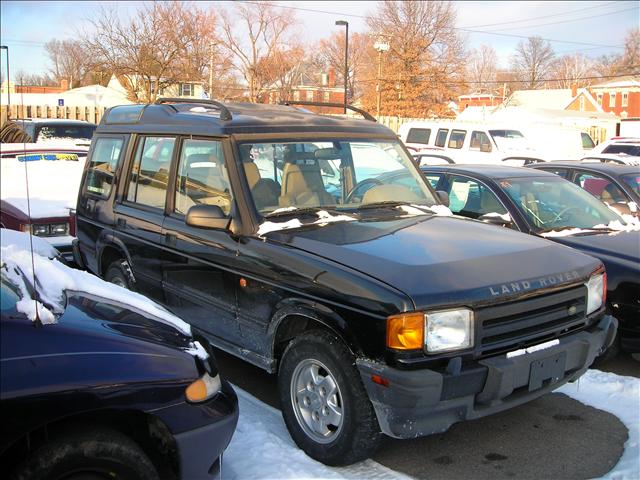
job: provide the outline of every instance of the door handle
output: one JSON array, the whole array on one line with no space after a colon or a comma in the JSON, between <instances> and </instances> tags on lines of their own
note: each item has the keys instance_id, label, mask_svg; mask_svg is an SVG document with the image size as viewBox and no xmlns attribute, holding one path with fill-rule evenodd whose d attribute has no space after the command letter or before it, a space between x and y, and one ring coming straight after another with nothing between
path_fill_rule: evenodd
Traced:
<instances>
[{"instance_id":1,"label":"door handle","mask_svg":"<svg viewBox=\"0 0 640 480\"><path fill-rule=\"evenodd\" d=\"M177 235L172 233L166 233L165 236L165 242L167 246L175 247L177 242Z\"/></svg>"}]
</instances>

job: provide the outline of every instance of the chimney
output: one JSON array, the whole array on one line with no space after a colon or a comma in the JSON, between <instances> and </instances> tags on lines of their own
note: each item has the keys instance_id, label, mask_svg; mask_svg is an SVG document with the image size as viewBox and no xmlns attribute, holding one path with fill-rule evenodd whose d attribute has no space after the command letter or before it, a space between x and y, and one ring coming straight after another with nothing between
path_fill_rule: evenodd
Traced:
<instances>
[{"instance_id":1,"label":"chimney","mask_svg":"<svg viewBox=\"0 0 640 480\"><path fill-rule=\"evenodd\" d=\"M332 88L335 87L336 78L335 77L335 69L332 67L330 67L328 73L328 87Z\"/></svg>"},{"instance_id":2,"label":"chimney","mask_svg":"<svg viewBox=\"0 0 640 480\"><path fill-rule=\"evenodd\" d=\"M67 91L69 88L69 81L66 79L62 79L60 83L60 87L62 91Z\"/></svg>"},{"instance_id":3,"label":"chimney","mask_svg":"<svg viewBox=\"0 0 640 480\"><path fill-rule=\"evenodd\" d=\"M571 90L572 98L575 98L577 95L577 83L576 85L575 83L571 85Z\"/></svg>"}]
</instances>

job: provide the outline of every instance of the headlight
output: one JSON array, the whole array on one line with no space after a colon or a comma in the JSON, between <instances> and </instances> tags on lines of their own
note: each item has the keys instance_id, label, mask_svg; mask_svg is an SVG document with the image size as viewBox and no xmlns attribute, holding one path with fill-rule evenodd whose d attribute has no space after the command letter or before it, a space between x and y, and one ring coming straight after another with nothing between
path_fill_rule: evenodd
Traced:
<instances>
[{"instance_id":1,"label":"headlight","mask_svg":"<svg viewBox=\"0 0 640 480\"><path fill-rule=\"evenodd\" d=\"M425 341L427 353L433 353L464 349L473 347L474 343L474 318L473 311L466 309L457 309L426 313L426 336Z\"/></svg>"},{"instance_id":2,"label":"headlight","mask_svg":"<svg viewBox=\"0 0 640 480\"><path fill-rule=\"evenodd\" d=\"M188 401L197 403L205 401L212 397L220 391L221 387L221 383L219 375L212 377L206 372L201 378L195 381L186 388L185 394Z\"/></svg>"},{"instance_id":3,"label":"headlight","mask_svg":"<svg viewBox=\"0 0 640 480\"><path fill-rule=\"evenodd\" d=\"M36 224L32 225L32 234L38 236L45 236L49 235L49 225L39 225Z\"/></svg>"},{"instance_id":4,"label":"headlight","mask_svg":"<svg viewBox=\"0 0 640 480\"><path fill-rule=\"evenodd\" d=\"M67 223L62 223L58 224L54 224L50 225L50 231L52 236L59 236L68 235L69 231L69 224Z\"/></svg>"},{"instance_id":5,"label":"headlight","mask_svg":"<svg viewBox=\"0 0 640 480\"><path fill-rule=\"evenodd\" d=\"M607 286L606 277L606 273L600 270L591 276L586 284L587 288L587 309L586 314L588 315L599 309L606 301L606 290Z\"/></svg>"}]
</instances>

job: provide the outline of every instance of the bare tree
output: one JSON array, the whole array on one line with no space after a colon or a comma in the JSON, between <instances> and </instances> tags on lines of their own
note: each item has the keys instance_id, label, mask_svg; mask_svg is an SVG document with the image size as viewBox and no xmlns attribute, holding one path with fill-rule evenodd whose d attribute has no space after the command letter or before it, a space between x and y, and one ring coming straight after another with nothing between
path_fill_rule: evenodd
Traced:
<instances>
[{"instance_id":1,"label":"bare tree","mask_svg":"<svg viewBox=\"0 0 640 480\"><path fill-rule=\"evenodd\" d=\"M543 80L549 77L552 70L555 54L549 42L539 37L531 37L525 42L519 42L514 55L511 60L512 68L525 88L530 89L537 89L543 86Z\"/></svg>"},{"instance_id":2,"label":"bare tree","mask_svg":"<svg viewBox=\"0 0 640 480\"><path fill-rule=\"evenodd\" d=\"M557 59L553 64L551 71L551 76L556 79L555 86L558 88L572 88L572 86L583 87L590 85L593 81L588 77L592 77L594 73L594 62L588 57L581 53L577 53L572 55L566 55Z\"/></svg>"},{"instance_id":3,"label":"bare tree","mask_svg":"<svg viewBox=\"0 0 640 480\"><path fill-rule=\"evenodd\" d=\"M455 28L456 14L453 4L449 2L433 1L411 1L382 1L373 16L369 17L368 22L372 36L382 35L390 40L390 50L388 54L388 69L393 75L384 79L382 93L382 112L411 116L441 115L447 111L447 103L457 94L455 86L464 79L464 41ZM375 94L370 87L364 96L364 101L370 108L374 103Z\"/></svg>"},{"instance_id":4,"label":"bare tree","mask_svg":"<svg viewBox=\"0 0 640 480\"><path fill-rule=\"evenodd\" d=\"M292 28L295 24L295 17L289 12L280 12L268 3L246 4L235 3L234 8L234 15L224 11L221 17L221 45L226 51L234 68L246 82L250 101L256 102L273 79L269 64L278 53L287 50L290 45L288 34L292 33Z\"/></svg>"},{"instance_id":5,"label":"bare tree","mask_svg":"<svg viewBox=\"0 0 640 480\"><path fill-rule=\"evenodd\" d=\"M619 69L619 74L624 75L640 75L640 28L636 28L628 32L628 33L625 39L625 49L620 62Z\"/></svg>"},{"instance_id":6,"label":"bare tree","mask_svg":"<svg viewBox=\"0 0 640 480\"><path fill-rule=\"evenodd\" d=\"M110 71L117 75L133 101L152 101L167 87L183 81L201 80L209 62L211 44L216 44L215 27L215 18L212 11L203 10L192 4L176 1L170 2L156 2L144 5L128 20L121 20L115 10L101 10L98 16L91 21L94 33L85 37L84 46L94 60L94 65Z\"/></svg>"},{"instance_id":7,"label":"bare tree","mask_svg":"<svg viewBox=\"0 0 640 480\"><path fill-rule=\"evenodd\" d=\"M492 92L496 89L497 67L497 55L492 46L482 44L479 49L474 49L469 53L468 74L472 84L471 86L476 92L488 93Z\"/></svg>"},{"instance_id":8,"label":"bare tree","mask_svg":"<svg viewBox=\"0 0 640 480\"><path fill-rule=\"evenodd\" d=\"M69 83L69 88L74 88L82 85L82 83L92 63L88 53L85 49L81 42L74 40L58 40L54 39L45 44L45 49L52 65L50 72L58 84L65 78Z\"/></svg>"},{"instance_id":9,"label":"bare tree","mask_svg":"<svg viewBox=\"0 0 640 480\"><path fill-rule=\"evenodd\" d=\"M15 85L34 86L57 86L59 85L55 79L45 73L41 74L29 73L23 70L18 70L13 76L15 81Z\"/></svg>"}]
</instances>

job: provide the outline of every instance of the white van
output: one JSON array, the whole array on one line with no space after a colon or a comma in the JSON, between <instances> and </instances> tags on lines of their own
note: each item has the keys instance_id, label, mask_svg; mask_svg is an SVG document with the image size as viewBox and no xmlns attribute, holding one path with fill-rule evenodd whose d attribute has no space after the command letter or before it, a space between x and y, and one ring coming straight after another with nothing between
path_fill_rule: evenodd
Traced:
<instances>
[{"instance_id":1,"label":"white van","mask_svg":"<svg viewBox=\"0 0 640 480\"><path fill-rule=\"evenodd\" d=\"M542 159L550 161L557 160L578 160L590 154L595 146L594 142L588 133L582 131L574 128L551 125L531 125L533 126L522 127L521 131L534 147Z\"/></svg>"},{"instance_id":2,"label":"white van","mask_svg":"<svg viewBox=\"0 0 640 480\"><path fill-rule=\"evenodd\" d=\"M418 153L440 152L450 158L457 163L501 163L505 157L536 157L536 152L519 129L502 125L491 125L476 123L444 122L425 122L419 121L404 123L399 130L399 136L408 148Z\"/></svg>"}]
</instances>

